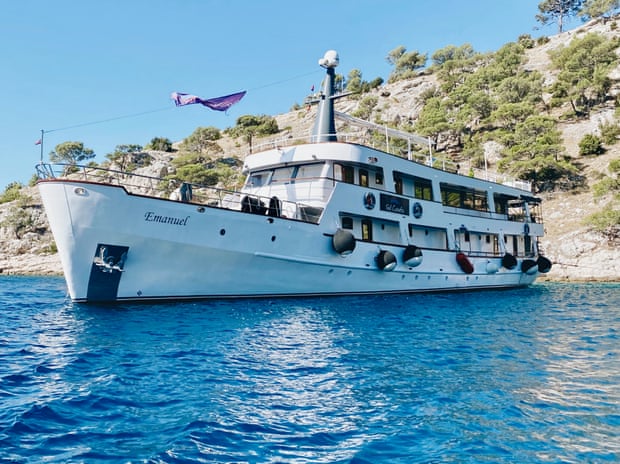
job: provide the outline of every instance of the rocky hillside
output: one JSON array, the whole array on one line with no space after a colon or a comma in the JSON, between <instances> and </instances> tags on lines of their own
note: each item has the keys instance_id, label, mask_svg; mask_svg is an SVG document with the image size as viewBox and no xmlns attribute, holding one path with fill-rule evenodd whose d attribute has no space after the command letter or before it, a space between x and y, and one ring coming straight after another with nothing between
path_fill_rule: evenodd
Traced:
<instances>
[{"instance_id":1,"label":"rocky hillside","mask_svg":"<svg viewBox=\"0 0 620 464\"><path fill-rule=\"evenodd\" d=\"M0 224L14 223L23 223L27 229L23 233L14 226L3 225L0 229L0 274L52 275L61 274L62 270L48 222L40 200L40 196L36 188L25 188L24 196L30 197L27 202L16 201L0 204Z\"/></svg>"},{"instance_id":2,"label":"rocky hillside","mask_svg":"<svg viewBox=\"0 0 620 464\"><path fill-rule=\"evenodd\" d=\"M556 280L597 280L620 281L620 244L590 230L583 219L612 200L611 196L595 198L590 188L605 173L610 161L620 158L620 143L608 147L603 155L584 157L579 155L579 142L585 134L597 134L601 122L613 121L615 108L611 105L598 110L586 118L560 123L566 152L577 161L586 182L584 187L574 192L542 193L546 235L541 244L544 252L554 263L553 269L545 278ZM13 202L0 205L0 250L0 274L61 274L61 267L36 188L27 188L25 193L32 199L25 204ZM418 77L383 86L372 93L379 100L376 109L384 121L414 120L420 109L420 95L436 83L434 75L423 74ZM620 34L611 23L594 22L578 29L554 36L546 43L528 50L526 68L541 72L549 83L555 79L548 55L550 50L569 43L571 39L592 31L614 37ZM315 109L304 109L276 116L278 125L282 130L278 137L302 137L308 134L312 126ZM153 162L141 173L156 176L165 171L173 154L158 152L149 152ZM239 140L225 138L218 141L226 156L244 157ZM19 210L28 211L29 218L27 232L20 234L8 225ZM350 114L357 109L361 100L343 99L337 103L337 111ZM616 83L612 90L613 95L620 95L620 68L609 77ZM490 169L495 168L491 149L489 156Z\"/></svg>"}]
</instances>

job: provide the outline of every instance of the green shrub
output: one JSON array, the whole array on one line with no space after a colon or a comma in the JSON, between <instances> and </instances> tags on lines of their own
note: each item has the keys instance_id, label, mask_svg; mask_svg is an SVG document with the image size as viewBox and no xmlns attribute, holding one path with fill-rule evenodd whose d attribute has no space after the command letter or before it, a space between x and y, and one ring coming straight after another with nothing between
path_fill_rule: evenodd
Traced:
<instances>
[{"instance_id":1,"label":"green shrub","mask_svg":"<svg viewBox=\"0 0 620 464\"><path fill-rule=\"evenodd\" d=\"M592 188L595 197L601 197L611 193L620 194L620 179L617 175L620 171L620 159L616 159L609 162L608 169L612 176L608 176L601 173L600 181L594 184Z\"/></svg>"},{"instance_id":2,"label":"green shrub","mask_svg":"<svg viewBox=\"0 0 620 464\"><path fill-rule=\"evenodd\" d=\"M620 136L620 126L616 123L611 123L603 122L599 124L599 129L601 133L601 138L603 142L607 145L614 145L618 140L618 136Z\"/></svg>"},{"instance_id":3,"label":"green shrub","mask_svg":"<svg viewBox=\"0 0 620 464\"><path fill-rule=\"evenodd\" d=\"M24 233L33 231L34 222L30 213L30 210L25 209L22 205L13 205L9 210L8 214L0 224L0 226L6 227L10 229L14 232L16 238L21 239Z\"/></svg>"},{"instance_id":4,"label":"green shrub","mask_svg":"<svg viewBox=\"0 0 620 464\"><path fill-rule=\"evenodd\" d=\"M579 154L583 156L590 155L598 155L603 153L604 151L601 138L596 135L592 134L586 134L579 143Z\"/></svg>"},{"instance_id":5,"label":"green shrub","mask_svg":"<svg viewBox=\"0 0 620 464\"><path fill-rule=\"evenodd\" d=\"M585 224L589 226L594 230L602 234L610 240L617 239L620 235L620 209L616 208L615 209L611 203L604 207L601 211L596 212L587 217L584 221Z\"/></svg>"},{"instance_id":6,"label":"green shrub","mask_svg":"<svg viewBox=\"0 0 620 464\"><path fill-rule=\"evenodd\" d=\"M592 189L595 197L601 197L606 195L612 192L620 192L620 179L616 179L609 177L604 177L603 179L592 186Z\"/></svg>"},{"instance_id":7,"label":"green shrub","mask_svg":"<svg viewBox=\"0 0 620 464\"><path fill-rule=\"evenodd\" d=\"M6 187L4 191L0 197L0 204L10 202L19 199L21 195L21 190L24 186L18 182L10 182Z\"/></svg>"},{"instance_id":8,"label":"green shrub","mask_svg":"<svg viewBox=\"0 0 620 464\"><path fill-rule=\"evenodd\" d=\"M173 151L172 142L168 138L160 137L155 137L148 143L145 149L149 150L169 152Z\"/></svg>"},{"instance_id":9,"label":"green shrub","mask_svg":"<svg viewBox=\"0 0 620 464\"><path fill-rule=\"evenodd\" d=\"M39 179L38 175L37 174L33 174L30 179L28 183L28 186L31 187L35 186Z\"/></svg>"},{"instance_id":10,"label":"green shrub","mask_svg":"<svg viewBox=\"0 0 620 464\"><path fill-rule=\"evenodd\" d=\"M523 34L518 37L518 43L522 46L527 49L532 49L535 45L535 43L533 39L530 34Z\"/></svg>"},{"instance_id":11,"label":"green shrub","mask_svg":"<svg viewBox=\"0 0 620 464\"><path fill-rule=\"evenodd\" d=\"M352 111L352 116L357 117L363 119L369 120L372 113L376 106L378 102L378 98L374 96L365 96L360 102L357 109L353 113Z\"/></svg>"}]
</instances>

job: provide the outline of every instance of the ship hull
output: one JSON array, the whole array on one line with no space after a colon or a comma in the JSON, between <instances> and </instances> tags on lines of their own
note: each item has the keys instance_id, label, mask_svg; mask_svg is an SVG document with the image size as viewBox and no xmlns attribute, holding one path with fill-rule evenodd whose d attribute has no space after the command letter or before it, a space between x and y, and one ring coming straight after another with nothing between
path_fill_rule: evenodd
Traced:
<instances>
[{"instance_id":1,"label":"ship hull","mask_svg":"<svg viewBox=\"0 0 620 464\"><path fill-rule=\"evenodd\" d=\"M276 217L261 216L237 211L130 194L120 186L76 181L51 179L39 182L42 198L56 242L71 299L78 302L170 300L220 298L398 293L520 287L529 285L536 279L536 273L522 272L519 266L511 270L501 267L501 257L469 258L473 273L464 272L453 251L425 250L423 262L413 268L401 261L403 247L378 245L359 241L353 253L344 257L334 251L332 240L334 228L327 225ZM391 252L398 258L396 267L391 272L377 267L377 253L380 248Z\"/></svg>"}]
</instances>

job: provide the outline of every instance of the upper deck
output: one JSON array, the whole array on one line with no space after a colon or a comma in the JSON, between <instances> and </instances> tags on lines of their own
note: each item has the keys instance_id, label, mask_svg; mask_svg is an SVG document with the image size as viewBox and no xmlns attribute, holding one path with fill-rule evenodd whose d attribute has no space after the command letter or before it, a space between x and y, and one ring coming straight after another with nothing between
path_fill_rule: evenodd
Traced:
<instances>
[{"instance_id":1,"label":"upper deck","mask_svg":"<svg viewBox=\"0 0 620 464\"><path fill-rule=\"evenodd\" d=\"M336 142L312 142L313 136L297 137L280 137L265 142L256 147L253 154L249 154L245 159L243 169L245 173L261 168L266 168L286 163L300 163L312 162L317 160L348 161L361 164L398 165L398 169L408 171L423 170L430 176L449 174L456 174L463 178L476 179L528 192L532 191L532 184L505 174L473 167L465 167L435 153L415 150L409 145L409 149L405 152L399 148L401 145L390 143L390 138L386 138L385 144L377 145L368 132L336 133ZM411 137L420 138L411 133ZM392 131L398 133L405 134L399 131Z\"/></svg>"}]
</instances>

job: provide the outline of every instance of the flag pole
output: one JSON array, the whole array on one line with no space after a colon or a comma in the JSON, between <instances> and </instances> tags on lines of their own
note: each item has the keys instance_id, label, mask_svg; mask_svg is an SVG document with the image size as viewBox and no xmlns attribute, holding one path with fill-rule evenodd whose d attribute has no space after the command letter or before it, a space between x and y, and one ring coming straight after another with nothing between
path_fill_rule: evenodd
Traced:
<instances>
[{"instance_id":1,"label":"flag pole","mask_svg":"<svg viewBox=\"0 0 620 464\"><path fill-rule=\"evenodd\" d=\"M41 129L40 148L40 164L43 164L43 149L44 135L45 131L42 129Z\"/></svg>"}]
</instances>

